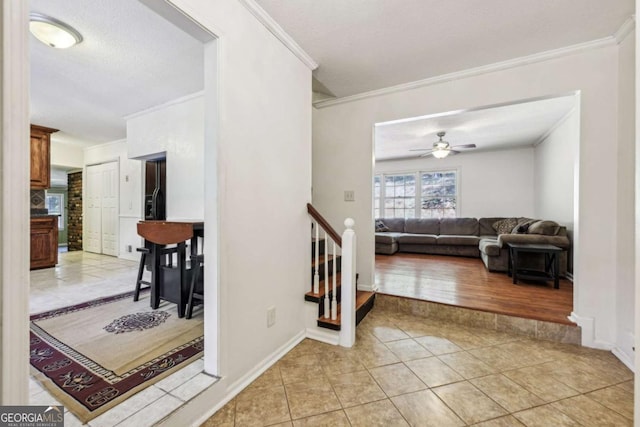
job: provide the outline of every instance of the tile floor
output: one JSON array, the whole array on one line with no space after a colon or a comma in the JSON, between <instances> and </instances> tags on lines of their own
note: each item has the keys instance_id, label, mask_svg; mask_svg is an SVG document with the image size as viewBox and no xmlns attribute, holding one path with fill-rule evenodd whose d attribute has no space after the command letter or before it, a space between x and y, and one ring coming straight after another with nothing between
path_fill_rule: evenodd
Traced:
<instances>
[{"instance_id":1,"label":"tile floor","mask_svg":"<svg viewBox=\"0 0 640 427\"><path fill-rule=\"evenodd\" d=\"M489 426L631 426L633 415L633 374L610 353L546 341L539 341L508 333L472 328L396 312L376 307L358 327L357 344L350 350L306 339L206 422L204 426L315 426L384 426L405 425L446 427L470 425ZM31 314L131 290L137 273L137 263L83 252L60 253L60 265L54 268L31 272ZM216 381L202 373L201 359L89 422L89 426L151 426ZM35 381L30 380L32 404L58 403ZM66 427L81 425L68 411L64 418Z\"/></svg>"},{"instance_id":2,"label":"tile floor","mask_svg":"<svg viewBox=\"0 0 640 427\"><path fill-rule=\"evenodd\" d=\"M356 346L348 350L306 339L273 366L206 422L202 427L225 426L457 426L474 425L488 427L515 426L633 426L633 374L609 352L589 349L573 345L537 340L509 333L467 327L390 311L377 307L358 326Z\"/></svg>"},{"instance_id":3,"label":"tile floor","mask_svg":"<svg viewBox=\"0 0 640 427\"><path fill-rule=\"evenodd\" d=\"M59 264L54 268L31 271L30 313L33 314L133 290L137 273L138 263L113 257L78 251L59 254ZM151 426L214 383L216 379L203 373L203 360L200 359L146 389L89 422L90 427L136 427ZM60 404L36 380L30 378L30 405ZM83 425L74 415L67 411L65 415L65 427L71 427Z\"/></svg>"}]
</instances>

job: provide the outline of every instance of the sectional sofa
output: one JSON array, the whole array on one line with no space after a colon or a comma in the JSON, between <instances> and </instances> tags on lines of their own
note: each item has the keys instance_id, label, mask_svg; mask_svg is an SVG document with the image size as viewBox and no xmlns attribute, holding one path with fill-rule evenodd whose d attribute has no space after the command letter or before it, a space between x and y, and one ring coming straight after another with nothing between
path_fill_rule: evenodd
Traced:
<instances>
[{"instance_id":1,"label":"sectional sofa","mask_svg":"<svg viewBox=\"0 0 640 427\"><path fill-rule=\"evenodd\" d=\"M508 268L508 243L546 243L565 249L560 256L560 275L565 277L567 270L567 254L570 244L566 228L551 221L517 218L493 217L495 218L459 218L425 219L382 218L376 220L375 245L376 253L390 255L400 252L479 257L489 271L497 271L506 272ZM530 254L529 258L522 261L530 268L541 268L544 261L540 254Z\"/></svg>"}]
</instances>

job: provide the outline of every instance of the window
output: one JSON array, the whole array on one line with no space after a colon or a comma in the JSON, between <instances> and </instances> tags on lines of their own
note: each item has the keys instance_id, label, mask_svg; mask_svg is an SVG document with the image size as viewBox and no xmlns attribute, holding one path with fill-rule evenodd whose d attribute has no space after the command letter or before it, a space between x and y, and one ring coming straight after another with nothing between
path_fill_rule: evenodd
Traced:
<instances>
[{"instance_id":1,"label":"window","mask_svg":"<svg viewBox=\"0 0 640 427\"><path fill-rule=\"evenodd\" d=\"M48 209L48 213L54 215L58 215L58 230L64 230L64 194L58 193L48 193L45 200L46 208Z\"/></svg>"},{"instance_id":2,"label":"window","mask_svg":"<svg viewBox=\"0 0 640 427\"><path fill-rule=\"evenodd\" d=\"M389 218L411 218L415 217L416 174L409 175L384 175L384 217Z\"/></svg>"},{"instance_id":3,"label":"window","mask_svg":"<svg viewBox=\"0 0 640 427\"><path fill-rule=\"evenodd\" d=\"M425 218L433 218L456 217L457 207L457 173L453 171L445 172L425 172L421 173L421 199L420 203L421 209L420 217Z\"/></svg>"},{"instance_id":4,"label":"window","mask_svg":"<svg viewBox=\"0 0 640 427\"><path fill-rule=\"evenodd\" d=\"M433 218L456 217L458 204L457 171L425 171L412 173L375 175L373 182L374 192L373 197L375 218Z\"/></svg>"},{"instance_id":5,"label":"window","mask_svg":"<svg viewBox=\"0 0 640 427\"><path fill-rule=\"evenodd\" d=\"M374 176L374 217L376 218L380 218L380 214L381 192L381 176L377 175L378 176Z\"/></svg>"}]
</instances>

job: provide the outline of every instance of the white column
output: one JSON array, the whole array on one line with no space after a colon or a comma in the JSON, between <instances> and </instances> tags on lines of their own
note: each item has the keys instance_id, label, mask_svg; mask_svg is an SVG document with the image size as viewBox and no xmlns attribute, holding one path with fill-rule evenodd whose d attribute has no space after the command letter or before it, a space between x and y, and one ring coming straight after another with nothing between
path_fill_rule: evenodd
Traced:
<instances>
[{"instance_id":1,"label":"white column","mask_svg":"<svg viewBox=\"0 0 640 427\"><path fill-rule=\"evenodd\" d=\"M356 288L355 282L356 268L356 236L353 228L355 223L353 219L347 218L344 223L346 229L342 236L342 255L341 290L342 294L341 299L341 327L339 339L339 345L346 347L352 347L355 342L355 324L356 318L355 314Z\"/></svg>"},{"instance_id":2,"label":"white column","mask_svg":"<svg viewBox=\"0 0 640 427\"><path fill-rule=\"evenodd\" d=\"M0 110L0 209L0 236L2 243L0 249L0 405L28 405L29 347L29 241L29 189L30 185L29 168L30 147L29 142L29 42L28 23L29 1L2 1L0 5L0 56L1 72L0 91L2 95Z\"/></svg>"}]
</instances>

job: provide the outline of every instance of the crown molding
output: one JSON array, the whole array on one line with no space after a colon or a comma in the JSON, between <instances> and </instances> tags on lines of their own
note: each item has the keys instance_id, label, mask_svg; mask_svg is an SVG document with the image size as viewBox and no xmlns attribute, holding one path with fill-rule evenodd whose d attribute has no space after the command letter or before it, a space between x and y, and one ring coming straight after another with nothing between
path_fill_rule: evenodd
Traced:
<instances>
[{"instance_id":1,"label":"crown molding","mask_svg":"<svg viewBox=\"0 0 640 427\"><path fill-rule=\"evenodd\" d=\"M572 114L576 112L576 108L573 107L549 129L535 141L531 146L536 147L543 143L550 135L554 132L572 116Z\"/></svg>"},{"instance_id":2,"label":"crown molding","mask_svg":"<svg viewBox=\"0 0 640 427\"><path fill-rule=\"evenodd\" d=\"M622 43L628 35L632 33L635 28L635 14L629 17L613 35L617 43L618 44Z\"/></svg>"},{"instance_id":3,"label":"crown molding","mask_svg":"<svg viewBox=\"0 0 640 427\"><path fill-rule=\"evenodd\" d=\"M345 97L316 102L313 106L319 109L361 100L419 88L456 80L473 77L492 72L500 71L571 55L590 50L617 44L617 40L613 35L600 39L521 57L461 71L446 74L425 79Z\"/></svg>"},{"instance_id":4,"label":"crown molding","mask_svg":"<svg viewBox=\"0 0 640 427\"><path fill-rule=\"evenodd\" d=\"M139 111L122 117L127 121L131 119L164 109L170 106L175 105L195 99L200 98L204 96L204 91L200 91L175 99L169 101L149 108L144 110Z\"/></svg>"},{"instance_id":5,"label":"crown molding","mask_svg":"<svg viewBox=\"0 0 640 427\"><path fill-rule=\"evenodd\" d=\"M318 64L296 43L292 37L288 35L280 25L261 7L253 0L239 0L240 3L261 23L286 47L308 67L312 71L318 68Z\"/></svg>"}]
</instances>

